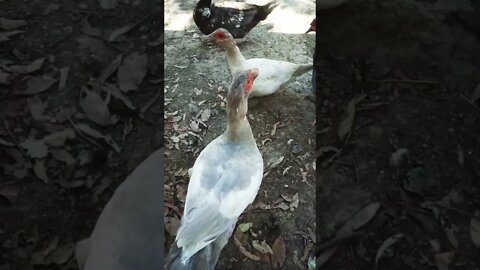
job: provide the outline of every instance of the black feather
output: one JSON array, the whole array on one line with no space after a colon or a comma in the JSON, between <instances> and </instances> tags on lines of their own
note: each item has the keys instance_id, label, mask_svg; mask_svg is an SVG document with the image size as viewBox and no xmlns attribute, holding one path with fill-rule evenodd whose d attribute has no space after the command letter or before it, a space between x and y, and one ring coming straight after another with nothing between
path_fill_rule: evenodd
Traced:
<instances>
[{"instance_id":1,"label":"black feather","mask_svg":"<svg viewBox=\"0 0 480 270\"><path fill-rule=\"evenodd\" d=\"M262 6L247 3L225 2L211 4L211 0L200 0L197 4L194 10L193 17L195 23L202 33L207 35L219 28L225 28L231 33L234 38L242 38L261 21L266 19L267 17L273 10L278 5L276 1L270 2Z\"/></svg>"}]
</instances>

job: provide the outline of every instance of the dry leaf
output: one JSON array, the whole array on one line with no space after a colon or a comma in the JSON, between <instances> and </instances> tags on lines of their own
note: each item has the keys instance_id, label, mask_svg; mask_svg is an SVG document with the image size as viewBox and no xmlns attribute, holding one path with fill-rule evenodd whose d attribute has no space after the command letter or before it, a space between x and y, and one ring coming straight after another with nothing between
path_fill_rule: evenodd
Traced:
<instances>
[{"instance_id":1,"label":"dry leaf","mask_svg":"<svg viewBox=\"0 0 480 270\"><path fill-rule=\"evenodd\" d=\"M35 158L43 158L47 156L48 152L48 148L42 140L27 139L27 140L19 145L23 147L23 148L27 150L27 153L30 157Z\"/></svg>"},{"instance_id":2,"label":"dry leaf","mask_svg":"<svg viewBox=\"0 0 480 270\"><path fill-rule=\"evenodd\" d=\"M120 91L115 85L111 84L106 84L103 89L105 91L109 93L116 98L121 100L126 106L127 107L132 110L136 110L136 108L133 104L131 100Z\"/></svg>"},{"instance_id":3,"label":"dry leaf","mask_svg":"<svg viewBox=\"0 0 480 270\"><path fill-rule=\"evenodd\" d=\"M0 27L6 30L11 30L25 26L28 24L27 21L23 20L13 20L1 18L0 21Z\"/></svg>"},{"instance_id":4,"label":"dry leaf","mask_svg":"<svg viewBox=\"0 0 480 270\"><path fill-rule=\"evenodd\" d=\"M471 98L471 102L474 103L478 100L480 99L480 82L476 87L472 94Z\"/></svg>"},{"instance_id":5,"label":"dry leaf","mask_svg":"<svg viewBox=\"0 0 480 270\"><path fill-rule=\"evenodd\" d=\"M76 163L76 159L68 152L62 149L57 149L59 150L52 150L51 155L52 153L52 157L56 160L64 162L66 165L71 166L75 164Z\"/></svg>"},{"instance_id":6,"label":"dry leaf","mask_svg":"<svg viewBox=\"0 0 480 270\"><path fill-rule=\"evenodd\" d=\"M68 66L66 66L60 69L59 89L60 90L61 90L65 88L67 80L70 67Z\"/></svg>"},{"instance_id":7,"label":"dry leaf","mask_svg":"<svg viewBox=\"0 0 480 270\"><path fill-rule=\"evenodd\" d=\"M25 31L17 30L14 30L10 31L0 32L0 42L2 42L10 40L10 37L24 32Z\"/></svg>"},{"instance_id":8,"label":"dry leaf","mask_svg":"<svg viewBox=\"0 0 480 270\"><path fill-rule=\"evenodd\" d=\"M109 35L108 40L110 42L116 41L116 39L122 35L123 35L131 30L132 26L133 25L126 25L122 27L115 30Z\"/></svg>"},{"instance_id":9,"label":"dry leaf","mask_svg":"<svg viewBox=\"0 0 480 270\"><path fill-rule=\"evenodd\" d=\"M48 135L42 139L46 145L54 147L60 147L65 145L66 141L70 139L75 139L76 135L74 130L70 128L65 129L65 130L53 133Z\"/></svg>"},{"instance_id":10,"label":"dry leaf","mask_svg":"<svg viewBox=\"0 0 480 270\"><path fill-rule=\"evenodd\" d=\"M109 65L109 66L102 71L97 81L98 81L101 86L116 70L117 70L121 63L123 58L122 55L118 55Z\"/></svg>"},{"instance_id":11,"label":"dry leaf","mask_svg":"<svg viewBox=\"0 0 480 270\"><path fill-rule=\"evenodd\" d=\"M439 253L435 254L435 263L437 267L438 270L449 270L449 266L453 260L454 256L454 252L445 252L443 253Z\"/></svg>"},{"instance_id":12,"label":"dry leaf","mask_svg":"<svg viewBox=\"0 0 480 270\"><path fill-rule=\"evenodd\" d=\"M285 211L290 209L290 206L283 202L279 203L279 204L275 206L275 208L279 208Z\"/></svg>"},{"instance_id":13,"label":"dry leaf","mask_svg":"<svg viewBox=\"0 0 480 270\"><path fill-rule=\"evenodd\" d=\"M165 217L165 228L170 235L175 236L176 236L178 229L181 223L180 219L173 217Z\"/></svg>"},{"instance_id":14,"label":"dry leaf","mask_svg":"<svg viewBox=\"0 0 480 270\"><path fill-rule=\"evenodd\" d=\"M102 35L102 30L99 28L92 27L88 20L88 18L86 18L83 23L82 28L82 33L89 36L97 37L101 37Z\"/></svg>"},{"instance_id":15,"label":"dry leaf","mask_svg":"<svg viewBox=\"0 0 480 270\"><path fill-rule=\"evenodd\" d=\"M118 85L120 89L125 92L137 90L144 78L147 72L147 68L148 58L146 53L141 55L136 52L133 52L124 59L123 62L118 69L117 75L118 79Z\"/></svg>"},{"instance_id":16,"label":"dry leaf","mask_svg":"<svg viewBox=\"0 0 480 270\"><path fill-rule=\"evenodd\" d=\"M278 166L278 165L282 163L285 158L286 157L282 156L278 158L278 159L271 163L271 164L268 169L269 170L270 170Z\"/></svg>"},{"instance_id":17,"label":"dry leaf","mask_svg":"<svg viewBox=\"0 0 480 270\"><path fill-rule=\"evenodd\" d=\"M337 250L338 248L338 246L334 246L326 250L316 259L316 263L315 263L317 268L315 269L320 269L322 265L326 263Z\"/></svg>"},{"instance_id":18,"label":"dry leaf","mask_svg":"<svg viewBox=\"0 0 480 270\"><path fill-rule=\"evenodd\" d=\"M47 76L43 76L39 77L30 77L27 81L27 89L20 94L25 95L31 95L41 93L49 89L52 85L56 83L57 80L49 77Z\"/></svg>"},{"instance_id":19,"label":"dry leaf","mask_svg":"<svg viewBox=\"0 0 480 270\"><path fill-rule=\"evenodd\" d=\"M250 223L243 223L238 225L238 229L243 233L245 233L252 228L253 224L254 223L248 222Z\"/></svg>"},{"instance_id":20,"label":"dry leaf","mask_svg":"<svg viewBox=\"0 0 480 270\"><path fill-rule=\"evenodd\" d=\"M182 202L185 203L186 196L186 192L185 187L184 189L181 185L177 185L176 188L177 193L176 194L177 199Z\"/></svg>"},{"instance_id":21,"label":"dry leaf","mask_svg":"<svg viewBox=\"0 0 480 270\"><path fill-rule=\"evenodd\" d=\"M0 145L2 145L8 147L12 147L15 145L12 143L8 142L5 140L1 138L0 139Z\"/></svg>"},{"instance_id":22,"label":"dry leaf","mask_svg":"<svg viewBox=\"0 0 480 270\"><path fill-rule=\"evenodd\" d=\"M0 188L0 197L4 197L10 204L14 204L16 201L20 190L20 186L16 185L5 185Z\"/></svg>"},{"instance_id":23,"label":"dry leaf","mask_svg":"<svg viewBox=\"0 0 480 270\"><path fill-rule=\"evenodd\" d=\"M28 74L37 71L41 69L45 60L45 57L38 59L27 65L14 65L3 67L4 70L12 73L23 74Z\"/></svg>"},{"instance_id":24,"label":"dry leaf","mask_svg":"<svg viewBox=\"0 0 480 270\"><path fill-rule=\"evenodd\" d=\"M8 73L3 71L4 70L0 70L0 84L7 85L9 84L13 77L12 75Z\"/></svg>"},{"instance_id":25,"label":"dry leaf","mask_svg":"<svg viewBox=\"0 0 480 270\"><path fill-rule=\"evenodd\" d=\"M58 247L59 241L59 237L57 236L51 241L50 241L49 245L42 251L41 252L42 255L46 257L47 256Z\"/></svg>"},{"instance_id":26,"label":"dry leaf","mask_svg":"<svg viewBox=\"0 0 480 270\"><path fill-rule=\"evenodd\" d=\"M237 238L237 237L234 236L234 242L239 249L242 254L248 258L254 261L260 261L260 257L253 254L248 251Z\"/></svg>"},{"instance_id":27,"label":"dry leaf","mask_svg":"<svg viewBox=\"0 0 480 270\"><path fill-rule=\"evenodd\" d=\"M98 196L102 194L111 184L113 180L110 176L106 175L100 180L100 184L94 187L92 197L92 201L96 202L97 200L98 202Z\"/></svg>"},{"instance_id":28,"label":"dry leaf","mask_svg":"<svg viewBox=\"0 0 480 270\"><path fill-rule=\"evenodd\" d=\"M33 164L33 169L35 173L44 183L48 183L49 181L49 179L46 173L45 162L45 160L43 159L35 159L34 166Z\"/></svg>"},{"instance_id":29,"label":"dry leaf","mask_svg":"<svg viewBox=\"0 0 480 270\"><path fill-rule=\"evenodd\" d=\"M261 242L258 240L253 240L252 243L253 248L258 251L264 254L273 254L273 250L272 249L264 240Z\"/></svg>"},{"instance_id":30,"label":"dry leaf","mask_svg":"<svg viewBox=\"0 0 480 270\"><path fill-rule=\"evenodd\" d=\"M475 245L475 246L480 247L480 210L477 210L471 220L470 227L470 235L472 240Z\"/></svg>"},{"instance_id":31,"label":"dry leaf","mask_svg":"<svg viewBox=\"0 0 480 270\"><path fill-rule=\"evenodd\" d=\"M374 202L376 203L372 203L357 213L337 232L337 236L350 233L353 232L368 223L376 214L381 204L378 202Z\"/></svg>"},{"instance_id":32,"label":"dry leaf","mask_svg":"<svg viewBox=\"0 0 480 270\"><path fill-rule=\"evenodd\" d=\"M379 260L387 249L398 241L402 238L406 236L405 234L401 233L400 233L390 237L384 241L377 251L375 259L375 265L377 265Z\"/></svg>"},{"instance_id":33,"label":"dry leaf","mask_svg":"<svg viewBox=\"0 0 480 270\"><path fill-rule=\"evenodd\" d=\"M102 126L106 126L117 123L112 118L106 101L101 98L98 94L83 87L80 93L80 105L83 110L89 119L97 124Z\"/></svg>"},{"instance_id":34,"label":"dry leaf","mask_svg":"<svg viewBox=\"0 0 480 270\"><path fill-rule=\"evenodd\" d=\"M205 109L204 111L203 109L201 116L201 120L204 122L208 121L211 116L211 109Z\"/></svg>"},{"instance_id":35,"label":"dry leaf","mask_svg":"<svg viewBox=\"0 0 480 270\"><path fill-rule=\"evenodd\" d=\"M46 106L42 101L36 94L35 96L31 98L27 98L27 103L30 113L32 116L34 120L40 121L44 120L44 112L46 108Z\"/></svg>"},{"instance_id":36,"label":"dry leaf","mask_svg":"<svg viewBox=\"0 0 480 270\"><path fill-rule=\"evenodd\" d=\"M99 4L102 8L107 10L111 9L115 9L117 6L117 0L98 0Z\"/></svg>"},{"instance_id":37,"label":"dry leaf","mask_svg":"<svg viewBox=\"0 0 480 270\"><path fill-rule=\"evenodd\" d=\"M55 251L52 255L52 262L59 265L64 264L68 261L69 258L73 255L74 249L74 245L73 243L69 243L55 250Z\"/></svg>"},{"instance_id":38,"label":"dry leaf","mask_svg":"<svg viewBox=\"0 0 480 270\"><path fill-rule=\"evenodd\" d=\"M339 138L342 138L350 132L354 120L356 109L356 98L352 98L349 102L346 108L346 116L341 122L338 129L338 133L337 133Z\"/></svg>"},{"instance_id":39,"label":"dry leaf","mask_svg":"<svg viewBox=\"0 0 480 270\"><path fill-rule=\"evenodd\" d=\"M448 228L446 229L447 233L447 238L450 243L456 249L458 249L458 241L455 236L455 232L458 231L454 228ZM438 249L437 253L439 251Z\"/></svg>"},{"instance_id":40,"label":"dry leaf","mask_svg":"<svg viewBox=\"0 0 480 270\"><path fill-rule=\"evenodd\" d=\"M281 268L283 265L285 261L286 257L286 248L285 243L281 235L277 237L272 246L272 249L273 253L271 257L272 264L273 268Z\"/></svg>"},{"instance_id":41,"label":"dry leaf","mask_svg":"<svg viewBox=\"0 0 480 270\"><path fill-rule=\"evenodd\" d=\"M88 125L86 124L79 124L75 126L80 130L80 131L86 135L87 135L96 139L100 139L102 140L110 146L119 154L121 149L118 145L110 136L106 135L104 135L98 131L92 128Z\"/></svg>"}]
</instances>

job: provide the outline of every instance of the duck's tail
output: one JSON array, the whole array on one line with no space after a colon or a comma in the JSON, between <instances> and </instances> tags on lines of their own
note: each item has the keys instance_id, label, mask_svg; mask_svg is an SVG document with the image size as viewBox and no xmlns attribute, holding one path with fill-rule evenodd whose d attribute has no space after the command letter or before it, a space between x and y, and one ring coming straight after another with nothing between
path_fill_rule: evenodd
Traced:
<instances>
[{"instance_id":1,"label":"duck's tail","mask_svg":"<svg viewBox=\"0 0 480 270\"><path fill-rule=\"evenodd\" d=\"M313 69L313 63L309 63L311 64L301 64L294 73L293 76L294 77L300 76L309 71Z\"/></svg>"},{"instance_id":2,"label":"duck's tail","mask_svg":"<svg viewBox=\"0 0 480 270\"><path fill-rule=\"evenodd\" d=\"M210 270L214 270L215 265L211 259L211 245L206 246L206 247L199 251L190 258L183 262L182 261L182 249L177 246L176 240L172 245L169 253L166 259L166 262L164 268L166 270L194 270L201 269Z\"/></svg>"},{"instance_id":3,"label":"duck's tail","mask_svg":"<svg viewBox=\"0 0 480 270\"><path fill-rule=\"evenodd\" d=\"M277 2L278 1L272 1L263 6L261 8L259 11L259 17L257 17L261 20L265 20L270 13L279 5Z\"/></svg>"}]
</instances>

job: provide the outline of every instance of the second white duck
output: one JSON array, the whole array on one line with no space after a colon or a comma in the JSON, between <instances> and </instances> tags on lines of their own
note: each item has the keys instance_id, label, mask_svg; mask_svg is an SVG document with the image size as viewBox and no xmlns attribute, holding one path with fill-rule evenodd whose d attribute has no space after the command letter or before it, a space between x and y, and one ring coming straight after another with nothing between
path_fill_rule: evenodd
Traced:
<instances>
[{"instance_id":1,"label":"second white duck","mask_svg":"<svg viewBox=\"0 0 480 270\"><path fill-rule=\"evenodd\" d=\"M313 69L313 63L305 64L297 64L284 61L260 58L255 58L247 59L243 56L232 35L226 29L220 28L209 35L216 41L216 43L225 49L228 66L232 75L254 68L259 69L259 74L255 81L250 97L259 97L273 94L284 87L293 79Z\"/></svg>"}]
</instances>

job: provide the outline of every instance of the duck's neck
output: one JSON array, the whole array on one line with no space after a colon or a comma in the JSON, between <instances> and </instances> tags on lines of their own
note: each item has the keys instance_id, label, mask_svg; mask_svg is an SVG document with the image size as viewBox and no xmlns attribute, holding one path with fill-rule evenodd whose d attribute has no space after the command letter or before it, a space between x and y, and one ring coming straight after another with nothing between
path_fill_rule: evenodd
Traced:
<instances>
[{"instance_id":1,"label":"duck's neck","mask_svg":"<svg viewBox=\"0 0 480 270\"><path fill-rule=\"evenodd\" d=\"M238 117L234 112L227 111L227 128L224 134L230 141L244 142L247 141L254 141L253 134L250 125L246 116L242 117Z\"/></svg>"},{"instance_id":2,"label":"duck's neck","mask_svg":"<svg viewBox=\"0 0 480 270\"><path fill-rule=\"evenodd\" d=\"M226 49L226 54L227 62L231 70L232 74L236 73L237 70L240 71L246 61L239 48L235 45L236 46L230 46L232 47Z\"/></svg>"}]
</instances>

